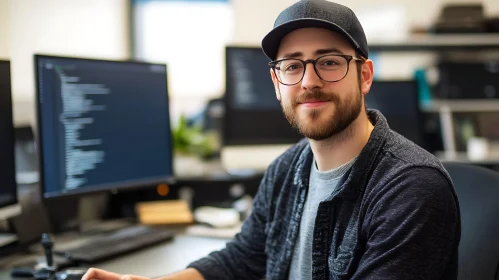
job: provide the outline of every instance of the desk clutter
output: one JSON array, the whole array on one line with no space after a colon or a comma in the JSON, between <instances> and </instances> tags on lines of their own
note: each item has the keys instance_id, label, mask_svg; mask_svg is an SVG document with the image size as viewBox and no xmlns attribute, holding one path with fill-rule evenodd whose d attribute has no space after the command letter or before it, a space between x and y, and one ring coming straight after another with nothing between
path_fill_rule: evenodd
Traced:
<instances>
[{"instance_id":1,"label":"desk clutter","mask_svg":"<svg viewBox=\"0 0 499 280\"><path fill-rule=\"evenodd\" d=\"M142 202L136 203L136 210L139 222L146 225L172 225L191 224L195 221L193 215L186 201L182 200L168 200L164 201Z\"/></svg>"},{"instance_id":2,"label":"desk clutter","mask_svg":"<svg viewBox=\"0 0 499 280\"><path fill-rule=\"evenodd\" d=\"M186 234L194 236L199 236L221 238L231 238L240 231L244 217L236 208L227 208L208 206L198 207L192 212L186 202L182 200L172 200L168 201L141 202L136 205L138 219L141 224L150 225L188 225L186 228ZM244 199L234 203L240 205ZM245 207L243 210L247 210Z\"/></svg>"}]
</instances>

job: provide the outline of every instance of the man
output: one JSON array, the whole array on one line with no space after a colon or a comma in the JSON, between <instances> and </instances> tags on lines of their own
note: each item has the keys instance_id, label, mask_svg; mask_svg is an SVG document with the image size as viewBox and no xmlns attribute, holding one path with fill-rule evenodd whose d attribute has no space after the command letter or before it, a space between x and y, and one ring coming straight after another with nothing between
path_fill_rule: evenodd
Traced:
<instances>
[{"instance_id":1,"label":"man","mask_svg":"<svg viewBox=\"0 0 499 280\"><path fill-rule=\"evenodd\" d=\"M460 218L458 202L449 176L435 157L391 130L381 112L365 109L363 96L369 92L373 77L373 62L369 59L366 37L356 16L349 8L323 0L308 0L296 3L281 13L275 22L274 29L265 36L262 42L263 51L272 60L270 73L285 116L291 124L306 137L273 162L266 172L254 201L252 214L245 222L241 232L226 248L191 264L187 270L160 279L422 279L457 279L457 252L460 236ZM121 275L91 269L83 279L120 279ZM137 280L146 278L126 276Z\"/></svg>"}]
</instances>

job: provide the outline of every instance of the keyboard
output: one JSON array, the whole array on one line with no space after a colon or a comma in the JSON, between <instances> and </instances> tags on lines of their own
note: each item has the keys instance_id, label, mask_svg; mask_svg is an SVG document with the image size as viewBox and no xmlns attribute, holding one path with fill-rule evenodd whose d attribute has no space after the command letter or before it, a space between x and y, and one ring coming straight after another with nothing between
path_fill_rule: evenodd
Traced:
<instances>
[{"instance_id":1,"label":"keyboard","mask_svg":"<svg viewBox=\"0 0 499 280\"><path fill-rule=\"evenodd\" d=\"M172 240L175 234L170 230L142 225L134 225L134 226L123 228L107 234L103 236L98 236L93 238L88 242L77 247L68 249L63 251L54 251L55 254L62 255L72 261L79 263L86 263L90 264L121 256L125 253L132 252L141 249L163 242Z\"/></svg>"}]
</instances>

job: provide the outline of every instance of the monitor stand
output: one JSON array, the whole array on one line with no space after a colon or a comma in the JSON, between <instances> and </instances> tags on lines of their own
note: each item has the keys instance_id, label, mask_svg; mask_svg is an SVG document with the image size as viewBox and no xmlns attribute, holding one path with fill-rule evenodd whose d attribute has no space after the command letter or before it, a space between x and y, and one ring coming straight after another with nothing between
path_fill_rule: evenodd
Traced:
<instances>
[{"instance_id":1,"label":"monitor stand","mask_svg":"<svg viewBox=\"0 0 499 280\"><path fill-rule=\"evenodd\" d=\"M124 219L105 221L104 219L106 215L108 202L108 193L99 193L97 194L86 194L81 196L56 198L52 200L47 200L46 205L54 232L61 233L71 231L76 231L82 234L101 233L107 232L122 228L130 224L130 222Z\"/></svg>"},{"instance_id":2,"label":"monitor stand","mask_svg":"<svg viewBox=\"0 0 499 280\"><path fill-rule=\"evenodd\" d=\"M57 198L41 200L40 188L36 185L21 185L19 188L19 199L22 209L21 214L11 219L13 230L16 233L19 243L24 245L38 242L42 233L47 232L58 234L69 232L96 234L107 232L124 227L127 221L115 220L106 220L109 211L108 207L109 203L108 199L110 194L106 193L87 194L83 195Z\"/></svg>"}]
</instances>

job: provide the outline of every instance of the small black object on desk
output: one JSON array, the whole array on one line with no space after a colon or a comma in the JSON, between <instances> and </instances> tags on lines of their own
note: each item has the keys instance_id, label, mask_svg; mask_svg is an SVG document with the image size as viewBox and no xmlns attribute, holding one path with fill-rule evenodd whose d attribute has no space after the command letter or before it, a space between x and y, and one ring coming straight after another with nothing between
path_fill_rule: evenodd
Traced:
<instances>
[{"instance_id":1,"label":"small black object on desk","mask_svg":"<svg viewBox=\"0 0 499 280\"><path fill-rule=\"evenodd\" d=\"M50 235L46 233L43 233L42 235L41 242L42 246L43 246L46 258L46 261L47 267L53 267L53 260L52 249L54 244Z\"/></svg>"},{"instance_id":2,"label":"small black object on desk","mask_svg":"<svg viewBox=\"0 0 499 280\"><path fill-rule=\"evenodd\" d=\"M53 257L52 250L54 243L50 234L44 233L42 235L41 242L44 249L46 260L46 265L41 268L37 269L27 268L14 268L11 272L11 278L31 278L37 280L77 280L81 279L85 272L85 269L70 269L62 271L56 272L57 267L53 265Z\"/></svg>"}]
</instances>

